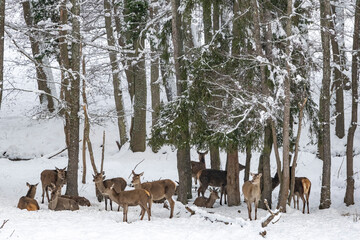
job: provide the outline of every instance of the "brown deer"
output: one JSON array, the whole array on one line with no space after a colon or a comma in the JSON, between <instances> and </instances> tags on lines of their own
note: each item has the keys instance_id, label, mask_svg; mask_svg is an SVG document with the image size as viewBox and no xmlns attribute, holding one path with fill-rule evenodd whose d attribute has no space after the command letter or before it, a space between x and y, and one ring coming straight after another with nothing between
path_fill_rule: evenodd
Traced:
<instances>
[{"instance_id":1,"label":"brown deer","mask_svg":"<svg viewBox=\"0 0 360 240\"><path fill-rule=\"evenodd\" d=\"M36 190L38 183L34 185L32 185L27 182L26 184L29 188L28 192L27 192L26 196L22 196L19 200L17 207L20 209L26 209L29 211L36 211L40 209L38 203L34 198L36 193Z\"/></svg>"},{"instance_id":2,"label":"brown deer","mask_svg":"<svg viewBox=\"0 0 360 240\"><path fill-rule=\"evenodd\" d=\"M41 173L42 193L42 202L40 203L44 203L44 195L46 191L46 194L48 202L49 202L50 198L49 200L48 188L51 187L51 184L55 184L56 186L60 186L62 187L65 183L66 185L66 167L62 169L60 169L56 167L55 170L43 170Z\"/></svg>"},{"instance_id":3,"label":"brown deer","mask_svg":"<svg viewBox=\"0 0 360 240\"><path fill-rule=\"evenodd\" d=\"M62 195L61 195L62 199L63 198L71 199L78 203L79 206L89 206L87 207L91 206L91 204L89 200L87 198L79 196Z\"/></svg>"},{"instance_id":4,"label":"brown deer","mask_svg":"<svg viewBox=\"0 0 360 240\"><path fill-rule=\"evenodd\" d=\"M299 209L299 197L302 199L303 203L303 213L305 213L305 203L307 206L307 212L309 215L309 199L311 188L311 182L308 178L304 177L295 177L294 193L293 194L294 208L296 207L295 204L295 195L296 197L297 209ZM272 179L272 189L276 188L280 183L278 173L276 173ZM292 166L290 166L289 170L290 176L290 180L291 178L291 174ZM289 183L289 190L290 188L291 187Z\"/></svg>"},{"instance_id":5,"label":"brown deer","mask_svg":"<svg viewBox=\"0 0 360 240\"><path fill-rule=\"evenodd\" d=\"M198 151L197 152L199 156L199 162L195 161L191 161L191 165L192 177L193 178L196 185L197 185L197 180L198 180L197 176L198 172L206 168L205 159L205 155L209 152L207 151L203 153L202 153Z\"/></svg>"},{"instance_id":6,"label":"brown deer","mask_svg":"<svg viewBox=\"0 0 360 240\"><path fill-rule=\"evenodd\" d=\"M148 219L150 222L151 213L152 197L150 193L146 190L142 189L133 189L135 190L116 192L115 189L115 185L113 184L110 188L106 188L104 189L104 193L108 195L112 201L116 202L118 205L123 207L123 222L127 222L128 205L129 206L135 206L139 205L141 208L141 218L140 218L142 221L145 214L145 210L146 211L148 215Z\"/></svg>"},{"instance_id":7,"label":"brown deer","mask_svg":"<svg viewBox=\"0 0 360 240\"><path fill-rule=\"evenodd\" d=\"M144 172L137 174L132 170L133 177L132 180L132 184L134 185L135 189L144 189L151 193L153 200L159 200L163 198L164 198L169 201L170 207L170 218L174 217L173 216L174 209L175 203L172 197L174 195L176 188L176 184L171 180L170 179L158 180L157 181L141 183L140 177L143 176Z\"/></svg>"},{"instance_id":8,"label":"brown deer","mask_svg":"<svg viewBox=\"0 0 360 240\"><path fill-rule=\"evenodd\" d=\"M110 208L112 211L112 201L111 197L110 200L109 197L105 192L106 189L110 189L110 187L114 185L114 190L117 192L125 191L123 190L125 189L127 184L125 180L126 179L121 178L121 177L109 179L105 180L105 172L103 171L94 175L93 176L93 180L95 183L98 190L103 194L105 201L105 210L107 210L107 200L109 199L110 204ZM118 212L120 207L120 205L118 208Z\"/></svg>"},{"instance_id":9,"label":"brown deer","mask_svg":"<svg viewBox=\"0 0 360 240\"><path fill-rule=\"evenodd\" d=\"M77 202L75 200L67 198L61 197L61 186L56 186L56 185L52 183L50 187L51 191L51 200L49 201L48 208L55 211L68 210L74 211L75 210L79 210L79 206Z\"/></svg>"},{"instance_id":10,"label":"brown deer","mask_svg":"<svg viewBox=\"0 0 360 240\"><path fill-rule=\"evenodd\" d=\"M255 221L257 218L257 211L258 203L259 201L261 196L260 181L262 174L260 174L262 173L256 174L251 173L252 179L251 181L247 181L243 184L242 189L244 196L246 204L247 202L248 215L250 220L252 220L251 216L252 206L251 206L254 201L255 209Z\"/></svg>"},{"instance_id":11,"label":"brown deer","mask_svg":"<svg viewBox=\"0 0 360 240\"><path fill-rule=\"evenodd\" d=\"M201 192L202 197L204 197L204 194L208 186L216 187L220 187L221 189L220 205L222 205L222 199L224 194L224 201L226 205L226 195L227 175L227 171L211 169L205 169L198 172L198 178L200 182L200 186L198 190L198 196L199 198Z\"/></svg>"},{"instance_id":12,"label":"brown deer","mask_svg":"<svg viewBox=\"0 0 360 240\"><path fill-rule=\"evenodd\" d=\"M213 189L211 191L210 189L210 194L209 198L203 197L197 197L194 202L195 205L200 207L213 208L214 202L215 204L216 199L220 199L219 198L217 190Z\"/></svg>"}]
</instances>

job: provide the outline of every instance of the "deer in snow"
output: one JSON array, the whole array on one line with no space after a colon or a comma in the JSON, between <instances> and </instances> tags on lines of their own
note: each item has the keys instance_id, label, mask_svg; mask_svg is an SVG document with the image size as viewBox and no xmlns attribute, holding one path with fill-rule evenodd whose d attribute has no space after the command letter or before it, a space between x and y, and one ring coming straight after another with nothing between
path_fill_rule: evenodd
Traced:
<instances>
[{"instance_id":1,"label":"deer in snow","mask_svg":"<svg viewBox=\"0 0 360 240\"><path fill-rule=\"evenodd\" d=\"M205 161L205 155L209 152L207 151L203 153L202 153L198 151L197 152L199 156L199 162L195 161L191 161L191 165L192 177L193 178L196 185L197 185L197 180L198 180L197 176L198 172L206 168Z\"/></svg>"},{"instance_id":2,"label":"deer in snow","mask_svg":"<svg viewBox=\"0 0 360 240\"><path fill-rule=\"evenodd\" d=\"M141 218L140 218L142 221L145 214L146 211L148 215L148 219L150 222L151 212L152 199L151 192L150 194L147 190L141 189L135 189L133 190L116 192L114 188L114 184L109 188L104 189L104 193L109 196L110 199L118 204L118 205L123 207L123 222L127 222L127 221L128 206L135 206L139 205L141 208Z\"/></svg>"},{"instance_id":3,"label":"deer in snow","mask_svg":"<svg viewBox=\"0 0 360 240\"><path fill-rule=\"evenodd\" d=\"M170 207L170 218L174 217L173 216L174 209L175 203L172 197L174 194L176 189L176 185L173 181L169 179L157 180L157 181L141 183L140 177L143 176L144 172L137 174L132 170L133 177L132 180L132 184L134 185L135 189L142 189L146 190L151 193L153 200L159 200L164 198L169 201Z\"/></svg>"},{"instance_id":4,"label":"deer in snow","mask_svg":"<svg viewBox=\"0 0 360 240\"><path fill-rule=\"evenodd\" d=\"M203 197L201 196L196 198L194 202L195 205L200 207L213 208L214 202L215 204L216 199L220 199L219 198L217 190L213 189L211 189L209 198Z\"/></svg>"},{"instance_id":5,"label":"deer in snow","mask_svg":"<svg viewBox=\"0 0 360 240\"><path fill-rule=\"evenodd\" d=\"M308 178L304 177L295 177L294 193L293 194L294 208L296 207L295 205L297 202L297 208L299 211L299 198L301 198L303 202L303 213L305 213L305 204L307 207L307 212L309 215L309 199L311 188L311 182ZM272 179L272 189L276 188L280 183L278 173L276 173ZM290 176L290 180L291 178L291 174L292 166L290 166L289 170ZM291 187L289 183L289 190L290 188ZM295 199L295 195L296 197L296 202Z\"/></svg>"},{"instance_id":6,"label":"deer in snow","mask_svg":"<svg viewBox=\"0 0 360 240\"><path fill-rule=\"evenodd\" d=\"M20 209L26 209L29 211L35 211L40 209L38 203L34 198L36 193L36 190L38 183L34 185L32 185L27 182L26 184L29 188L28 192L27 192L26 196L22 196L19 200L17 207Z\"/></svg>"},{"instance_id":7,"label":"deer in snow","mask_svg":"<svg viewBox=\"0 0 360 240\"><path fill-rule=\"evenodd\" d=\"M120 192L125 190L127 184L125 180L126 179L121 178L121 177L109 179L105 180L105 172L103 171L94 175L93 176L93 180L95 183L98 190L103 194L105 201L105 210L107 210L107 201L109 198L110 208L112 211L112 200L105 192L106 189L110 189L111 186L115 186L113 187L116 192ZM118 211L120 207L119 205L118 209Z\"/></svg>"},{"instance_id":8,"label":"deer in snow","mask_svg":"<svg viewBox=\"0 0 360 240\"><path fill-rule=\"evenodd\" d=\"M53 183L52 183L50 189L51 187L51 200L49 201L48 208L51 210L59 211L64 210L69 210L73 211L75 210L79 210L79 206L77 202L75 200L67 198L61 197L61 186L57 186Z\"/></svg>"},{"instance_id":9,"label":"deer in snow","mask_svg":"<svg viewBox=\"0 0 360 240\"><path fill-rule=\"evenodd\" d=\"M260 174L262 173L256 174L251 173L252 179L251 181L247 181L243 184L242 189L244 196L246 204L247 202L248 215L250 220L252 220L251 216L252 206L251 206L254 201L255 209L255 221L257 218L257 211L258 203L259 201L261 196L260 181L262 174Z\"/></svg>"},{"instance_id":10,"label":"deer in snow","mask_svg":"<svg viewBox=\"0 0 360 240\"><path fill-rule=\"evenodd\" d=\"M51 184L54 184L61 187L65 184L66 184L66 176L67 172L66 171L66 167L62 169L60 169L56 167L55 170L43 170L41 173L42 193L42 202L40 203L44 203L44 196L46 191L46 194L48 202L49 202L50 199L49 198L48 188L51 187Z\"/></svg>"}]
</instances>

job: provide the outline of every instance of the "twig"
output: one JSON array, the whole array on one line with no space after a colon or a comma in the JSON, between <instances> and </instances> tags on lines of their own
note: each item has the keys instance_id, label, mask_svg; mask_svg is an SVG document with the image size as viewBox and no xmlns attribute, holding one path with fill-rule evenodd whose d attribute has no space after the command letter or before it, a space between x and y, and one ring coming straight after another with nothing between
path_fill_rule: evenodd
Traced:
<instances>
[{"instance_id":1,"label":"twig","mask_svg":"<svg viewBox=\"0 0 360 240\"><path fill-rule=\"evenodd\" d=\"M55 154L54 154L47 158L50 159L60 154L69 148L67 147L65 147L65 148L61 150ZM80 143L82 140L79 140Z\"/></svg>"},{"instance_id":2,"label":"twig","mask_svg":"<svg viewBox=\"0 0 360 240\"><path fill-rule=\"evenodd\" d=\"M134 171L138 165L142 163L145 159L143 159L143 160L136 164L133 170L131 171ZM132 174L132 172L131 172L128 178L130 178Z\"/></svg>"},{"instance_id":3,"label":"twig","mask_svg":"<svg viewBox=\"0 0 360 240\"><path fill-rule=\"evenodd\" d=\"M267 226L275 217L281 213L282 209L282 208L281 206L278 210L277 208L278 211L274 213L274 211L273 213L269 207L267 200L265 198L264 203L268 211L271 215L264 221L263 221L261 225L262 225L263 228ZM273 223L273 224L277 222L278 220L277 221Z\"/></svg>"},{"instance_id":4,"label":"twig","mask_svg":"<svg viewBox=\"0 0 360 240\"><path fill-rule=\"evenodd\" d=\"M1 230L4 226L9 220L8 218L6 221L5 219L0 227Z\"/></svg>"},{"instance_id":5,"label":"twig","mask_svg":"<svg viewBox=\"0 0 360 240\"><path fill-rule=\"evenodd\" d=\"M191 215L194 215L195 213L195 211L190 208L191 207L185 206L185 209L191 213Z\"/></svg>"}]
</instances>

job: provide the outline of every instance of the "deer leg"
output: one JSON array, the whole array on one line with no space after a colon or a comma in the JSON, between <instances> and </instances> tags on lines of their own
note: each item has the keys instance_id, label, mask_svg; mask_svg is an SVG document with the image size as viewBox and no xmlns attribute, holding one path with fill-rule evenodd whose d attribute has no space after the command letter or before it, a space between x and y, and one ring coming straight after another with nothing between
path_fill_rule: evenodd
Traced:
<instances>
[{"instance_id":1,"label":"deer leg","mask_svg":"<svg viewBox=\"0 0 360 240\"><path fill-rule=\"evenodd\" d=\"M48 187L45 188L45 189L48 202L50 201L48 190Z\"/></svg>"},{"instance_id":2,"label":"deer leg","mask_svg":"<svg viewBox=\"0 0 360 240\"><path fill-rule=\"evenodd\" d=\"M171 196L165 199L169 200L168 201L170 205L170 209L171 213L170 214L170 218L174 217L173 216L174 208L175 203Z\"/></svg>"},{"instance_id":3,"label":"deer leg","mask_svg":"<svg viewBox=\"0 0 360 240\"><path fill-rule=\"evenodd\" d=\"M44 199L45 189L43 185L42 188L42 202L40 203L44 203Z\"/></svg>"},{"instance_id":4,"label":"deer leg","mask_svg":"<svg viewBox=\"0 0 360 240\"><path fill-rule=\"evenodd\" d=\"M127 216L128 206L129 205L125 204L123 206L123 212L124 210L123 215L123 222L127 222Z\"/></svg>"},{"instance_id":5,"label":"deer leg","mask_svg":"<svg viewBox=\"0 0 360 240\"><path fill-rule=\"evenodd\" d=\"M106 212L107 210L107 198L108 197L104 196L105 208Z\"/></svg>"},{"instance_id":6,"label":"deer leg","mask_svg":"<svg viewBox=\"0 0 360 240\"><path fill-rule=\"evenodd\" d=\"M303 215L305 212L305 200L304 195L301 195L301 198L303 202Z\"/></svg>"},{"instance_id":7,"label":"deer leg","mask_svg":"<svg viewBox=\"0 0 360 240\"><path fill-rule=\"evenodd\" d=\"M146 207L146 209L148 216L148 221L150 221L151 213L151 208L150 207Z\"/></svg>"},{"instance_id":8,"label":"deer leg","mask_svg":"<svg viewBox=\"0 0 360 240\"><path fill-rule=\"evenodd\" d=\"M292 197L293 199L294 209L296 209L296 202L295 195L294 192Z\"/></svg>"},{"instance_id":9,"label":"deer leg","mask_svg":"<svg viewBox=\"0 0 360 240\"><path fill-rule=\"evenodd\" d=\"M297 197L297 210L299 210L299 196L297 195L296 199Z\"/></svg>"},{"instance_id":10,"label":"deer leg","mask_svg":"<svg viewBox=\"0 0 360 240\"><path fill-rule=\"evenodd\" d=\"M111 211L113 210L112 205L112 200L109 198L110 207Z\"/></svg>"},{"instance_id":11,"label":"deer leg","mask_svg":"<svg viewBox=\"0 0 360 240\"><path fill-rule=\"evenodd\" d=\"M141 209L141 216L140 220L143 220L143 218L145 214L145 210L144 206L140 205Z\"/></svg>"},{"instance_id":12,"label":"deer leg","mask_svg":"<svg viewBox=\"0 0 360 240\"><path fill-rule=\"evenodd\" d=\"M252 220L251 215L252 208L251 203L247 202L248 214L250 221Z\"/></svg>"},{"instance_id":13,"label":"deer leg","mask_svg":"<svg viewBox=\"0 0 360 240\"><path fill-rule=\"evenodd\" d=\"M254 204L255 206L255 220L257 220L257 212L258 204L258 200L256 200Z\"/></svg>"},{"instance_id":14,"label":"deer leg","mask_svg":"<svg viewBox=\"0 0 360 240\"><path fill-rule=\"evenodd\" d=\"M309 196L310 195L306 194L306 198L307 210L308 210L307 212L309 215Z\"/></svg>"}]
</instances>

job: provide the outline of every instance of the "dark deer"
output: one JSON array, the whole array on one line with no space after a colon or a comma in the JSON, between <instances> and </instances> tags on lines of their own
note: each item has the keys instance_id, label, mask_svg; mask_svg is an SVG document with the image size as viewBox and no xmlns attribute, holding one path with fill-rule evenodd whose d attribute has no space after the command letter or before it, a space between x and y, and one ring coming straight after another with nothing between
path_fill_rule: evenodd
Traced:
<instances>
[{"instance_id":1,"label":"dark deer","mask_svg":"<svg viewBox=\"0 0 360 240\"><path fill-rule=\"evenodd\" d=\"M148 215L148 219L150 222L151 213L152 197L150 193L146 190L142 189L138 189L127 191L116 192L114 188L114 183L110 188L106 188L104 191L110 198L110 199L118 204L118 205L123 207L123 222L127 222L128 205L129 206L135 206L139 205L141 208L141 219L142 221L145 214L145 210L146 211Z\"/></svg>"},{"instance_id":2,"label":"dark deer","mask_svg":"<svg viewBox=\"0 0 360 240\"><path fill-rule=\"evenodd\" d=\"M191 161L192 178L193 178L196 185L197 185L197 176L198 172L206 168L205 159L205 155L209 152L207 151L203 153L202 153L198 151L197 152L199 156L199 162L195 161Z\"/></svg>"},{"instance_id":3,"label":"dark deer","mask_svg":"<svg viewBox=\"0 0 360 240\"><path fill-rule=\"evenodd\" d=\"M309 215L309 199L311 188L311 182L308 178L304 177L295 177L294 193L293 194L294 208L296 207L295 204L296 202L297 204L297 208L299 211L299 197L302 199L303 203L303 213L305 213L305 203L307 206L307 212ZM272 179L272 189L276 188L280 183L278 173L276 173ZM292 168L290 165L289 171L290 175L290 180L291 178L291 172ZM291 187L289 183L289 190L290 188ZM295 203L295 197L297 198Z\"/></svg>"},{"instance_id":4,"label":"dark deer","mask_svg":"<svg viewBox=\"0 0 360 240\"><path fill-rule=\"evenodd\" d=\"M77 202L75 200L67 198L61 197L61 186L56 186L56 185L52 183L50 189L51 187L51 200L49 201L48 208L51 210L57 211L68 210L74 211L75 210L79 210L79 206Z\"/></svg>"},{"instance_id":5,"label":"dark deer","mask_svg":"<svg viewBox=\"0 0 360 240\"><path fill-rule=\"evenodd\" d=\"M133 169L132 174L133 174L132 183L134 185L135 189L142 189L146 190L151 193L153 200L160 200L164 198L169 201L170 207L170 218L174 217L173 216L174 209L175 203L172 197L175 193L176 185L173 181L169 179L157 180L157 181L141 183L140 177L143 176L144 172L137 174L136 174Z\"/></svg>"},{"instance_id":6,"label":"dark deer","mask_svg":"<svg viewBox=\"0 0 360 240\"><path fill-rule=\"evenodd\" d=\"M32 185L27 182L26 184L29 188L28 192L27 192L26 196L22 196L19 200L17 207L20 209L26 209L29 211L36 211L40 209L38 204L36 200L34 198L36 193L36 189L38 184Z\"/></svg>"},{"instance_id":7,"label":"dark deer","mask_svg":"<svg viewBox=\"0 0 360 240\"><path fill-rule=\"evenodd\" d=\"M214 202L215 204L216 199L220 199L219 198L217 190L213 189L211 191L210 189L210 194L209 198L203 197L197 197L194 202L195 205L200 207L213 208Z\"/></svg>"},{"instance_id":8,"label":"dark deer","mask_svg":"<svg viewBox=\"0 0 360 240\"><path fill-rule=\"evenodd\" d=\"M204 194L208 186L216 187L220 187L221 189L220 205L222 205L222 198L224 194L224 201L226 205L226 195L227 175L227 171L211 169L205 169L198 172L198 178L200 182L200 186L198 190L198 196L199 198L201 192L202 197L204 197Z\"/></svg>"},{"instance_id":9,"label":"dark deer","mask_svg":"<svg viewBox=\"0 0 360 240\"><path fill-rule=\"evenodd\" d=\"M105 180L104 170L103 172L93 175L93 180L95 183L98 190L103 194L105 201L105 210L107 210L107 201L109 198L110 206L111 211L112 209L112 200L105 192L106 189L110 189L111 186L115 186L113 187L116 192L120 192L125 190L127 184L125 180L126 179L121 178L121 177L109 179ZM118 208L118 212L120 207L120 205Z\"/></svg>"},{"instance_id":10,"label":"dark deer","mask_svg":"<svg viewBox=\"0 0 360 240\"><path fill-rule=\"evenodd\" d=\"M257 174L256 174L251 173L252 179L251 181L247 181L243 184L242 189L244 196L245 202L247 203L248 215L250 220L252 220L251 215L252 207L252 203L254 203L255 209L255 221L257 218L257 213L258 203L261 197L260 180L262 175L261 173Z\"/></svg>"},{"instance_id":11,"label":"dark deer","mask_svg":"<svg viewBox=\"0 0 360 240\"><path fill-rule=\"evenodd\" d=\"M43 170L41 173L42 193L42 203L44 203L44 195L46 191L46 194L48 202L50 201L49 197L48 188L52 185L50 184L54 184L57 186L62 187L65 183L66 185L66 167L62 169L60 169L56 167L55 170Z\"/></svg>"}]
</instances>

